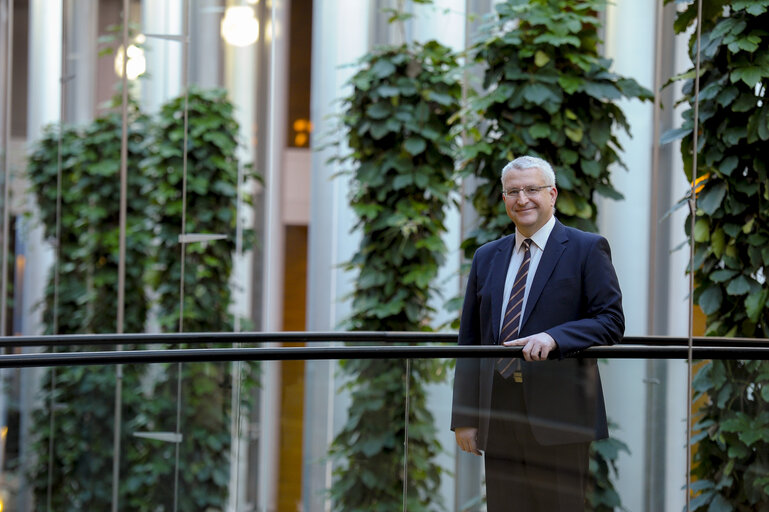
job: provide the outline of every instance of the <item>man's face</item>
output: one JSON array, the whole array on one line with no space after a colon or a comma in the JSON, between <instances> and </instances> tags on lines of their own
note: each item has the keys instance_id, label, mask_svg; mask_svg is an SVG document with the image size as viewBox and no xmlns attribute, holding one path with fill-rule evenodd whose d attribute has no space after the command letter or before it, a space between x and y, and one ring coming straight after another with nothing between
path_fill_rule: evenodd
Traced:
<instances>
[{"instance_id":1,"label":"man's face","mask_svg":"<svg viewBox=\"0 0 769 512\"><path fill-rule=\"evenodd\" d=\"M522 190L528 187L542 187L546 185L544 175L538 167L524 170L512 170L505 175L503 181L503 191L509 191L515 189L522 189L518 194L503 194L503 199L507 213L519 232L526 237L530 237L537 231L552 217L558 190L553 186L549 188L543 188L536 192L530 197Z\"/></svg>"}]
</instances>

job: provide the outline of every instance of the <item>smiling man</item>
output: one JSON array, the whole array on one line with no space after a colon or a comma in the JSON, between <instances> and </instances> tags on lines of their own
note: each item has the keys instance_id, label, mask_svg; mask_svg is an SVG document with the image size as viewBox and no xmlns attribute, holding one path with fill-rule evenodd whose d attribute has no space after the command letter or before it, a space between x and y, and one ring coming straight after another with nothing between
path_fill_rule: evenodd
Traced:
<instances>
[{"instance_id":1,"label":"smiling man","mask_svg":"<svg viewBox=\"0 0 769 512\"><path fill-rule=\"evenodd\" d=\"M515 233L479 247L473 259L460 322L459 345L521 346L523 358L457 359L451 424L460 450L484 456L488 511L584 511L590 442L609 436L599 372L595 360L572 358L588 346L617 344L625 331L621 295L607 240L602 237L564 226L553 216L557 195L555 174L550 164L539 158L522 156L507 164L502 171L503 199L508 216L515 225Z\"/></svg>"}]
</instances>

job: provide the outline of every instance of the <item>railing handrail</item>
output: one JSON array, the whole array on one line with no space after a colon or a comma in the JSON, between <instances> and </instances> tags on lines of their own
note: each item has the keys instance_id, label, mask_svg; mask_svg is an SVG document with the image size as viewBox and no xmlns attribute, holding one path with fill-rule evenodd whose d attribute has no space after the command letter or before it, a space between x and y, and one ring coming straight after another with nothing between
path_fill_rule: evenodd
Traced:
<instances>
[{"instance_id":1,"label":"railing handrail","mask_svg":"<svg viewBox=\"0 0 769 512\"><path fill-rule=\"evenodd\" d=\"M91 352L69 352L10 354L0 355L0 368L64 366L79 365L107 365L163 363L298 360L379 359L397 359L488 357L498 357L502 354L509 357L520 356L522 347L484 346L340 346L306 347L176 349L166 350L130 350ZM583 358L637 359L687 359L689 354L688 346L619 344L612 346L596 346L586 349L574 357ZM702 346L692 348L692 357L696 359L728 359L769 360L769 346Z\"/></svg>"},{"instance_id":2,"label":"railing handrail","mask_svg":"<svg viewBox=\"0 0 769 512\"><path fill-rule=\"evenodd\" d=\"M398 343L457 343L457 332L394 332L372 331L294 331L292 332L236 332L168 333L101 334L42 335L38 336L0 336L0 348L81 346L86 345L110 347L120 345L149 345L162 344L171 346L186 344L192 345L222 343L329 343L374 342L387 344ZM694 337L693 341L694 347L769 347L769 338L748 338ZM676 346L688 346L688 336L625 336L621 345Z\"/></svg>"}]
</instances>

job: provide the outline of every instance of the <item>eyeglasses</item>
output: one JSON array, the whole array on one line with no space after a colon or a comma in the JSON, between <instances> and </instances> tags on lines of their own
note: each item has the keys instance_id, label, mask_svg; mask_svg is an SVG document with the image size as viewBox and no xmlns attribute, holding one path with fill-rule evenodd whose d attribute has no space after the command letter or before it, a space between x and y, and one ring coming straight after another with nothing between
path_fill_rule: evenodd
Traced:
<instances>
[{"instance_id":1,"label":"eyeglasses","mask_svg":"<svg viewBox=\"0 0 769 512\"><path fill-rule=\"evenodd\" d=\"M506 191L503 190L503 195L507 197L517 198L522 191L526 197L530 198L535 197L541 190L550 188L553 186L546 185L544 186L528 186L521 188L513 188Z\"/></svg>"}]
</instances>

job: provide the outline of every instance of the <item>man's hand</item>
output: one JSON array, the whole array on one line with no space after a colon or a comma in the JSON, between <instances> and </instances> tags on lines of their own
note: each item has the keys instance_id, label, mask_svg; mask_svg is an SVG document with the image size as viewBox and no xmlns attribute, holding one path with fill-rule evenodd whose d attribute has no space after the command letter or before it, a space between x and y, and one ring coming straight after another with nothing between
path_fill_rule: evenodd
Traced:
<instances>
[{"instance_id":1,"label":"man's hand","mask_svg":"<svg viewBox=\"0 0 769 512\"><path fill-rule=\"evenodd\" d=\"M478 429L474 427L460 427L455 429L455 436L458 445L463 451L477 455L482 455L480 451L477 448L477 437Z\"/></svg>"},{"instance_id":2,"label":"man's hand","mask_svg":"<svg viewBox=\"0 0 769 512\"><path fill-rule=\"evenodd\" d=\"M557 349L557 345L554 339L548 333L542 332L534 335L502 343L505 346L523 346L522 353L526 361L542 361L547 360L549 353Z\"/></svg>"}]
</instances>

